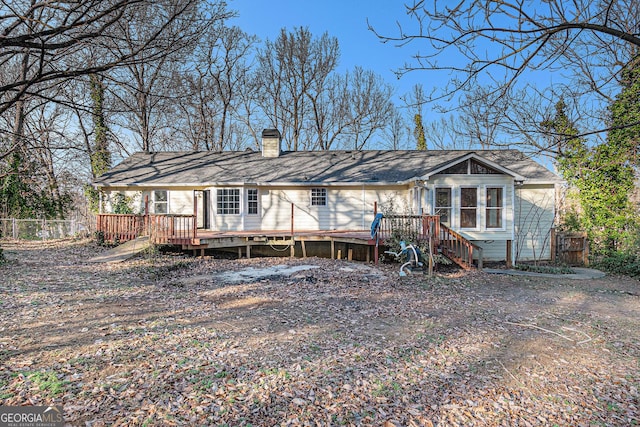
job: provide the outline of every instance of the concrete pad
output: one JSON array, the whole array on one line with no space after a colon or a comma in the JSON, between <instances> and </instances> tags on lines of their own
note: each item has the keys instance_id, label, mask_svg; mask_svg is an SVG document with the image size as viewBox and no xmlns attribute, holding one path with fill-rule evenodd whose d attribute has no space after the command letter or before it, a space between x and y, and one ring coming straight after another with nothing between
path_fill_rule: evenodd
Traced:
<instances>
[{"instance_id":1,"label":"concrete pad","mask_svg":"<svg viewBox=\"0 0 640 427\"><path fill-rule=\"evenodd\" d=\"M505 270L501 269L482 269L483 272L491 274L503 274L517 276L526 276L548 278L562 278L579 280L596 279L601 278L606 276L606 273L594 269L570 267L576 273L571 274L538 273L534 272L509 269Z\"/></svg>"},{"instance_id":2,"label":"concrete pad","mask_svg":"<svg viewBox=\"0 0 640 427\"><path fill-rule=\"evenodd\" d=\"M97 263L112 263L125 261L142 252L150 246L149 237L147 236L143 236L124 243L88 260L88 262Z\"/></svg>"}]
</instances>

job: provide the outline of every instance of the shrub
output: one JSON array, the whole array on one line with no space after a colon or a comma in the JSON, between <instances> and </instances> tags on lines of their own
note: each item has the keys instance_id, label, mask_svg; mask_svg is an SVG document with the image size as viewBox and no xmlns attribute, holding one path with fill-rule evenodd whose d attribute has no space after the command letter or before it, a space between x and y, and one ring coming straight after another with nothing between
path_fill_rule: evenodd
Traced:
<instances>
[{"instance_id":1,"label":"shrub","mask_svg":"<svg viewBox=\"0 0 640 427\"><path fill-rule=\"evenodd\" d=\"M640 278L640 255L626 252L613 252L602 255L593 261L592 266L611 273L624 275L636 278Z\"/></svg>"}]
</instances>

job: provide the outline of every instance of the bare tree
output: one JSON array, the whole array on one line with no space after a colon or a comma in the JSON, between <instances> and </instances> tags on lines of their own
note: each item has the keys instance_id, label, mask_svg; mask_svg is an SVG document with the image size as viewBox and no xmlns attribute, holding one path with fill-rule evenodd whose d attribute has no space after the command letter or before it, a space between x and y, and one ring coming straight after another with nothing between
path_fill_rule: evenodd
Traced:
<instances>
[{"instance_id":1,"label":"bare tree","mask_svg":"<svg viewBox=\"0 0 640 427\"><path fill-rule=\"evenodd\" d=\"M139 8L118 22L116 29L120 36L122 42L112 48L120 55L133 55L139 37L147 38L162 24L166 16L176 15L180 10L180 18L172 21L166 28L166 32L153 51L145 51L140 60L120 68L111 75L118 88L116 92L122 104L123 126L133 132L137 137L140 149L147 152L152 150L155 144L159 146L163 137L168 136L171 121L169 117L173 110L178 96L185 96L176 91L174 75L179 72L202 38L212 28L219 28L219 23L231 15L226 10L223 3L215 4L190 0L162 0ZM156 56L155 61L141 60L148 55Z\"/></svg>"},{"instance_id":2,"label":"bare tree","mask_svg":"<svg viewBox=\"0 0 640 427\"><path fill-rule=\"evenodd\" d=\"M441 150L471 149L475 147L472 141L462 135L458 130L464 126L459 116L449 114L449 115L433 121L429 122L426 127L427 140L431 143L430 148Z\"/></svg>"},{"instance_id":3,"label":"bare tree","mask_svg":"<svg viewBox=\"0 0 640 427\"><path fill-rule=\"evenodd\" d=\"M350 123L347 127L346 133L351 137L353 150L362 150L376 132L383 129L387 124L393 108L391 100L393 93L392 88L382 80L381 76L357 66L352 73L348 75L350 89L349 94L350 104Z\"/></svg>"},{"instance_id":4,"label":"bare tree","mask_svg":"<svg viewBox=\"0 0 640 427\"><path fill-rule=\"evenodd\" d=\"M43 86L53 86L59 81L108 70L122 65L145 61L154 61L165 53L156 49L158 41L162 39L168 29L184 12L185 8L176 8L158 18L155 30L135 38L135 43L127 52L120 52L116 49L101 50L101 55L93 56L91 61L84 61L88 53L95 52L96 48L118 45L121 41L114 29L118 23L135 9L156 3L149 0L90 0L84 1L66 0L39 2L32 0L1 0L0 5L0 67L3 71L0 78L0 115L26 96L39 97ZM8 72L20 62L27 73Z\"/></svg>"},{"instance_id":5,"label":"bare tree","mask_svg":"<svg viewBox=\"0 0 640 427\"><path fill-rule=\"evenodd\" d=\"M234 144L233 140L239 132L236 123L241 100L241 95L245 90L250 69L250 58L253 51L256 38L245 33L237 27L211 28L196 50L194 65L182 78L180 93L193 94L179 99L177 105L180 110L180 121L175 131L188 141L193 149L200 149L220 151L231 148Z\"/></svg>"},{"instance_id":6,"label":"bare tree","mask_svg":"<svg viewBox=\"0 0 640 427\"><path fill-rule=\"evenodd\" d=\"M589 0L530 2L511 0L497 2L481 1L459 1L455 3L419 0L404 6L409 17L418 27L407 32L400 23L398 36L380 34L370 27L382 41L406 45L412 43L419 43L422 51L397 71L399 75L415 70L425 70L448 73L453 77L443 90L431 96L430 100L451 100L460 93L471 93L476 86L481 85L488 88L492 97L510 97L512 89L529 87L525 78L538 71L561 71L566 89L581 94L597 95L608 103L617 89L616 81L623 66L638 53L640 42L638 27L640 20L640 3L634 0L613 0L593 1Z\"/></svg>"},{"instance_id":7,"label":"bare tree","mask_svg":"<svg viewBox=\"0 0 640 427\"><path fill-rule=\"evenodd\" d=\"M328 150L342 143L347 129L351 123L350 104L351 103L348 77L345 75L334 74L326 82L322 82L322 86L313 90L309 95L313 116L309 131L310 134L315 134L315 139L312 144L313 149Z\"/></svg>"},{"instance_id":8,"label":"bare tree","mask_svg":"<svg viewBox=\"0 0 640 427\"><path fill-rule=\"evenodd\" d=\"M407 137L410 133L410 129L402 114L398 108L394 107L390 113L388 124L384 130L384 135L389 149L398 150L406 148L408 141Z\"/></svg>"},{"instance_id":9,"label":"bare tree","mask_svg":"<svg viewBox=\"0 0 640 427\"><path fill-rule=\"evenodd\" d=\"M318 92L324 90L328 78L335 69L339 58L338 40L325 33L318 39L313 37L308 28L299 27L290 33L284 28L275 42L267 40L264 49L258 56L258 76L263 86L263 95L258 99L264 112L274 127L282 129L289 149L296 151L302 148L311 148L312 142L305 134L305 129L309 128L308 120L312 115L309 98L313 98Z\"/></svg>"}]
</instances>

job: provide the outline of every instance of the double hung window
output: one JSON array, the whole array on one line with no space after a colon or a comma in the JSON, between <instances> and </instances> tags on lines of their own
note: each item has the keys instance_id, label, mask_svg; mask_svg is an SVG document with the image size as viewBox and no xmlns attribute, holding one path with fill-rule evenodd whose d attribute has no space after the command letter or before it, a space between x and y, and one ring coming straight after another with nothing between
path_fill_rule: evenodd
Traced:
<instances>
[{"instance_id":1,"label":"double hung window","mask_svg":"<svg viewBox=\"0 0 640 427\"><path fill-rule=\"evenodd\" d=\"M240 215L240 189L227 188L217 189L217 214L222 215Z\"/></svg>"},{"instance_id":2,"label":"double hung window","mask_svg":"<svg viewBox=\"0 0 640 427\"><path fill-rule=\"evenodd\" d=\"M477 224L478 192L477 188L463 188L460 189L460 228L476 228Z\"/></svg>"},{"instance_id":3,"label":"double hung window","mask_svg":"<svg viewBox=\"0 0 640 427\"><path fill-rule=\"evenodd\" d=\"M502 220L503 208L503 187L488 187L486 190L486 206L485 210L486 222L486 228L502 228L503 226Z\"/></svg>"},{"instance_id":4,"label":"double hung window","mask_svg":"<svg viewBox=\"0 0 640 427\"><path fill-rule=\"evenodd\" d=\"M156 214L168 214L169 210L168 209L168 190L153 190L153 212Z\"/></svg>"},{"instance_id":5,"label":"double hung window","mask_svg":"<svg viewBox=\"0 0 640 427\"><path fill-rule=\"evenodd\" d=\"M248 188L247 191L247 214L252 215L257 215L259 207L258 202L258 189L254 188Z\"/></svg>"},{"instance_id":6,"label":"double hung window","mask_svg":"<svg viewBox=\"0 0 640 427\"><path fill-rule=\"evenodd\" d=\"M451 225L452 197L451 188L436 188L435 193L435 214L440 216L440 222L450 227Z\"/></svg>"},{"instance_id":7,"label":"double hung window","mask_svg":"<svg viewBox=\"0 0 640 427\"><path fill-rule=\"evenodd\" d=\"M327 206L327 192L326 188L312 188L311 191L311 206Z\"/></svg>"}]
</instances>

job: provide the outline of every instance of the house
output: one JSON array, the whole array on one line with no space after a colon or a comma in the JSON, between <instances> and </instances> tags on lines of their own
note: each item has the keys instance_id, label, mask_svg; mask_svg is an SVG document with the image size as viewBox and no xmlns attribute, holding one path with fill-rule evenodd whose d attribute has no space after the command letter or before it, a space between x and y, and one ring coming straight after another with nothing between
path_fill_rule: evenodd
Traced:
<instances>
[{"instance_id":1,"label":"house","mask_svg":"<svg viewBox=\"0 0 640 427\"><path fill-rule=\"evenodd\" d=\"M94 185L104 193L104 212L111 212L116 195L127 195L137 213L145 210L145 199L152 214L197 214L197 226L202 229L228 231L289 230L293 215L297 230L369 230L376 206L383 214L393 206L395 213L440 215L440 222L483 249L485 260L526 260L550 258L550 236L555 214L555 187L562 182L559 177L519 151L513 150L342 151L286 152L281 151L281 136L277 130L267 129L262 133L262 153L249 150L238 152L170 152L136 153L97 179Z\"/></svg>"}]
</instances>

